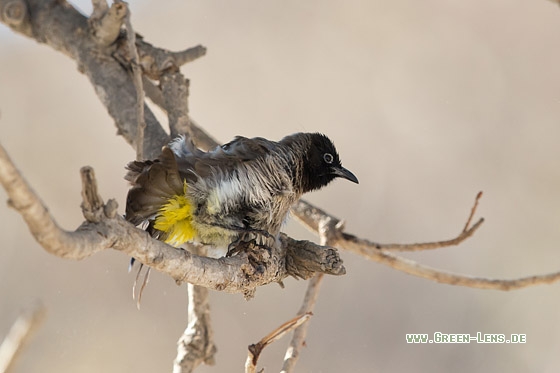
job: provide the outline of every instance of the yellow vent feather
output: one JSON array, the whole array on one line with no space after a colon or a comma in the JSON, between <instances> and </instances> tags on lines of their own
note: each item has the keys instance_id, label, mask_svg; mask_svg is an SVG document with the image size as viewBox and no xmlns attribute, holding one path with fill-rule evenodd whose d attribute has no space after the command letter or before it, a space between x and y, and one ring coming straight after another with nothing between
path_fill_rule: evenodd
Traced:
<instances>
[{"instance_id":1,"label":"yellow vent feather","mask_svg":"<svg viewBox=\"0 0 560 373\"><path fill-rule=\"evenodd\" d=\"M155 220L154 228L167 233L166 243L177 246L191 240L196 236L196 232L192 224L192 203L186 198L187 185L185 180L184 185L183 195L177 195L169 199L167 203L160 208L159 213Z\"/></svg>"}]
</instances>

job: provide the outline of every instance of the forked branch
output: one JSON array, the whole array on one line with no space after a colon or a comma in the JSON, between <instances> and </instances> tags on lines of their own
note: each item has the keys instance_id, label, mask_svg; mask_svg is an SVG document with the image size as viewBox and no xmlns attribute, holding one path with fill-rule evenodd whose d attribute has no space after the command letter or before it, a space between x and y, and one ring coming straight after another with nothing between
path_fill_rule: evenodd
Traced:
<instances>
[{"instance_id":1,"label":"forked branch","mask_svg":"<svg viewBox=\"0 0 560 373\"><path fill-rule=\"evenodd\" d=\"M457 274L452 273L422 265L412 260L391 253L391 251L414 251L441 248L459 244L469 237L480 227L484 220L480 219L473 225L469 227L469 223L475 211L482 193L478 193L464 230L455 238L450 240L434 242L409 244L384 244L374 243L340 231L334 238L332 245L358 254L366 258L383 264L408 274L438 282L453 285L485 289L502 290L506 291L541 284L549 284L560 280L560 271L547 274L530 276L514 279L494 279ZM321 221L326 218L338 220L324 211L304 201L299 201L293 208L294 215L311 231L317 232Z\"/></svg>"},{"instance_id":2,"label":"forked branch","mask_svg":"<svg viewBox=\"0 0 560 373\"><path fill-rule=\"evenodd\" d=\"M306 323L313 314L310 312L306 312L295 317L281 325L266 336L262 338L259 342L253 344L248 347L248 356L246 361L245 370L246 373L256 373L258 359L264 348L285 335L292 330L306 324Z\"/></svg>"}]
</instances>

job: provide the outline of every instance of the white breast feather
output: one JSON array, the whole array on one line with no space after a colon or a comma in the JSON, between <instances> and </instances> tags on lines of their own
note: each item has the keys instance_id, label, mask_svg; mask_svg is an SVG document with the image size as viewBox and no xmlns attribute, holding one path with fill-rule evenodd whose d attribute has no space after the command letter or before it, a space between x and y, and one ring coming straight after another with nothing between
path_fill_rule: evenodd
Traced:
<instances>
[{"instance_id":1,"label":"white breast feather","mask_svg":"<svg viewBox=\"0 0 560 373\"><path fill-rule=\"evenodd\" d=\"M241 164L239 169L232 173L227 175L219 173L214 174L212 178L208 178L204 180L198 179L195 189L199 191L207 191L206 199L208 212L211 214L223 213L228 214L230 210L236 210L240 204L247 204L253 206L262 206L270 215L272 220L275 207L270 205L274 203L274 197L282 194L284 198L291 194L294 194L289 176L277 170L278 165L272 166L272 162L279 162L278 158L267 157L257 171L257 167L253 164ZM282 209L284 207L276 206Z\"/></svg>"}]
</instances>

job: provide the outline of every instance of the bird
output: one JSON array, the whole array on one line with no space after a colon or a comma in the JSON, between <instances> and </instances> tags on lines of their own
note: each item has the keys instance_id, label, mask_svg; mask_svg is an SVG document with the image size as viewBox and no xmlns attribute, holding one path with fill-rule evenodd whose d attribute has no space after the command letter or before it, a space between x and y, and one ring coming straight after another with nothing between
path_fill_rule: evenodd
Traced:
<instances>
[{"instance_id":1,"label":"bird","mask_svg":"<svg viewBox=\"0 0 560 373\"><path fill-rule=\"evenodd\" d=\"M127 194L125 219L135 225L142 227L153 237L176 247L191 241L227 249L227 256L235 252L234 247L240 243L252 241L265 246L273 245L289 213L290 207L305 193L320 189L336 178L341 178L359 184L357 177L342 165L334 143L323 133L295 133L275 142L261 137L251 138L237 136L230 142L207 151L197 148L188 136L179 136L162 148L162 152L156 159L130 162L126 167L127 171L125 178L132 185Z\"/></svg>"}]
</instances>

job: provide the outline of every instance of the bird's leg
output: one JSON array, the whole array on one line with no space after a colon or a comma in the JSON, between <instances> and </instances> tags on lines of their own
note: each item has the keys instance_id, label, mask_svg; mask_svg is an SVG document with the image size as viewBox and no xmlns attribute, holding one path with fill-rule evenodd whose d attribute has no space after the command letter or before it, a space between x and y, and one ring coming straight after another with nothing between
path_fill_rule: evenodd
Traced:
<instances>
[{"instance_id":1,"label":"bird's leg","mask_svg":"<svg viewBox=\"0 0 560 373\"><path fill-rule=\"evenodd\" d=\"M230 257L242 251L246 251L250 246L251 242L244 239L245 234L241 234L233 241L228 245L227 254L226 252L226 257Z\"/></svg>"},{"instance_id":2,"label":"bird's leg","mask_svg":"<svg viewBox=\"0 0 560 373\"><path fill-rule=\"evenodd\" d=\"M245 252L252 247L258 247L262 249L266 249L270 253L272 248L266 244L259 242L260 240L257 239L260 232L256 234L256 229L249 232L245 232L241 234L233 241L228 245L228 250L225 257L230 257L240 252L245 251ZM266 235L262 235L267 238L273 238L273 236L266 231ZM252 235L253 238L249 239Z\"/></svg>"}]
</instances>

